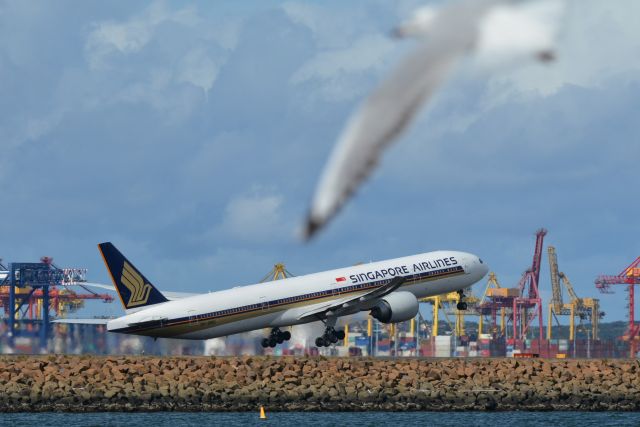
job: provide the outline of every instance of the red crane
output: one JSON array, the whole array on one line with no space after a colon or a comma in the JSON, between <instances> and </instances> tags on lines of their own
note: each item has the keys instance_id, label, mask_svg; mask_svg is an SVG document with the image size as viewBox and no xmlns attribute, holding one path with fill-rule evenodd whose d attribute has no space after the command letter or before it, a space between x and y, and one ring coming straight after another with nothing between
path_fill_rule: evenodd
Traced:
<instances>
[{"instance_id":1,"label":"red crane","mask_svg":"<svg viewBox=\"0 0 640 427\"><path fill-rule=\"evenodd\" d=\"M536 233L536 241L533 259L532 266L524 272L518 286L520 290L520 296L513 299L513 336L524 338L530 325L536 317L538 317L539 339L538 344L542 343L543 335L542 302L539 292L539 280L541 264L544 237L547 233L547 229L541 228Z\"/></svg>"},{"instance_id":2,"label":"red crane","mask_svg":"<svg viewBox=\"0 0 640 427\"><path fill-rule=\"evenodd\" d=\"M524 349L524 343L531 324L538 316L539 330L538 348L539 352L543 334L542 304L538 288L544 236L548 233L545 229L541 229L536 232L536 240L532 265L524 273L517 286L513 288L503 288L497 287L486 290L486 300L478 306L478 311L483 315L491 315L492 323L492 330L497 332L496 317L498 309L503 313L503 323L505 327L504 331L500 327L500 333L506 333L506 324L511 320L513 331L514 348Z\"/></svg>"},{"instance_id":3,"label":"red crane","mask_svg":"<svg viewBox=\"0 0 640 427\"><path fill-rule=\"evenodd\" d=\"M629 324L626 337L630 340L630 356L633 358L636 354L636 341L639 337L640 329L640 325L635 323L635 304L634 300L635 296L634 286L640 284L640 256L618 275L600 275L595 281L595 285L601 293L605 293L609 294L613 293L611 285L628 285L629 311Z\"/></svg>"}]
</instances>

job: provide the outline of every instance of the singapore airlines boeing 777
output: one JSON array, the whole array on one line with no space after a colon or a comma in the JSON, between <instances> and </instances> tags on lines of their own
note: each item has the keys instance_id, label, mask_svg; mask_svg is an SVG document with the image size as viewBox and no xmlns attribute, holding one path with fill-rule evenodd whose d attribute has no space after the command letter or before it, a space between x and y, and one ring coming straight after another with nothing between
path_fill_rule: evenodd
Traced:
<instances>
[{"instance_id":1,"label":"singapore airlines boeing 777","mask_svg":"<svg viewBox=\"0 0 640 427\"><path fill-rule=\"evenodd\" d=\"M264 347L273 347L291 337L290 333L279 328L318 321L325 323L325 333L316 339L316 346L328 346L344 337L344 331L335 329L337 318L368 310L370 315L384 323L402 322L415 317L418 311L418 299L458 290L463 298L463 290L483 278L489 269L478 256L463 252L451 251L438 251L289 278L273 282L262 283L176 299L168 293L159 292L133 264L124 257L113 244L106 242L98 245L127 315L107 321L107 329L111 332L149 336L189 339L206 339L271 327L271 334L261 342ZM462 297L458 309L467 309Z\"/></svg>"}]
</instances>

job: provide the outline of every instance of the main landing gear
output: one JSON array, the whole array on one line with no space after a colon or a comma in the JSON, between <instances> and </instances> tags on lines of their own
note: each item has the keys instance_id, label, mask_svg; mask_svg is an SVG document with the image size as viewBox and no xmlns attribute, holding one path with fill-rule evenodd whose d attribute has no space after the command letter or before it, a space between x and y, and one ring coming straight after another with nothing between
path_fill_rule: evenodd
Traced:
<instances>
[{"instance_id":1,"label":"main landing gear","mask_svg":"<svg viewBox=\"0 0 640 427\"><path fill-rule=\"evenodd\" d=\"M467 310L468 307L466 302L464 300L465 297L464 292L463 290L458 290L460 291L457 291L459 295L459 301L456 306L457 309L461 311L463 311Z\"/></svg>"},{"instance_id":2,"label":"main landing gear","mask_svg":"<svg viewBox=\"0 0 640 427\"><path fill-rule=\"evenodd\" d=\"M280 344L291 339L291 333L288 331L282 331L278 328L273 328L268 338L263 338L261 342L262 347L265 348L269 347L274 348L278 344Z\"/></svg>"},{"instance_id":3,"label":"main landing gear","mask_svg":"<svg viewBox=\"0 0 640 427\"><path fill-rule=\"evenodd\" d=\"M321 337L316 337L315 343L317 347L328 347L332 344L334 344L341 340L345 339L345 334L344 330L336 330L331 326L327 326L324 333Z\"/></svg>"}]
</instances>

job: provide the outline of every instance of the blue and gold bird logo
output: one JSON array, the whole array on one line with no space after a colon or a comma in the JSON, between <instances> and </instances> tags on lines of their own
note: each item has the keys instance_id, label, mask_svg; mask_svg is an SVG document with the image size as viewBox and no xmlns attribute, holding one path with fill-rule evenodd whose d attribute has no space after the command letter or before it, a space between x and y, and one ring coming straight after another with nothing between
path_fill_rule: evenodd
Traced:
<instances>
[{"instance_id":1,"label":"blue and gold bird logo","mask_svg":"<svg viewBox=\"0 0 640 427\"><path fill-rule=\"evenodd\" d=\"M127 308L134 307L146 304L148 300L152 288L150 284L145 283L143 279L139 273L125 261L123 267L121 279L122 284L126 286L130 293L129 299L127 303Z\"/></svg>"}]
</instances>

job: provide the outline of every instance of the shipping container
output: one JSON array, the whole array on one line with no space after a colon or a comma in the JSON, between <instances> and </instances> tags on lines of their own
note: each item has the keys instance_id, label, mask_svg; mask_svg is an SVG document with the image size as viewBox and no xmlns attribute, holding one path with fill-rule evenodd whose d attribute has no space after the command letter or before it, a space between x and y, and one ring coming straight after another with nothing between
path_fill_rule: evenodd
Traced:
<instances>
[{"instance_id":1,"label":"shipping container","mask_svg":"<svg viewBox=\"0 0 640 427\"><path fill-rule=\"evenodd\" d=\"M518 288L491 288L487 290L487 296L492 297L516 297L520 296L520 289Z\"/></svg>"}]
</instances>

